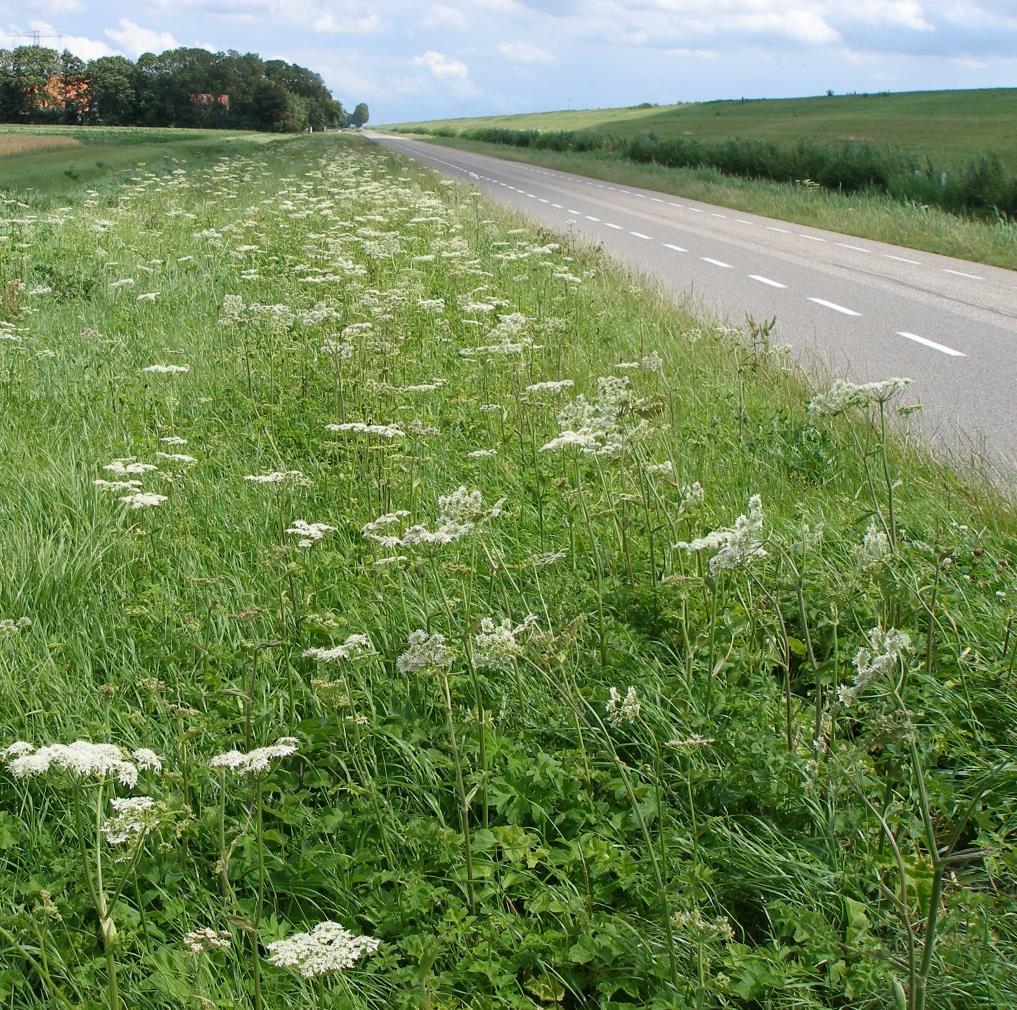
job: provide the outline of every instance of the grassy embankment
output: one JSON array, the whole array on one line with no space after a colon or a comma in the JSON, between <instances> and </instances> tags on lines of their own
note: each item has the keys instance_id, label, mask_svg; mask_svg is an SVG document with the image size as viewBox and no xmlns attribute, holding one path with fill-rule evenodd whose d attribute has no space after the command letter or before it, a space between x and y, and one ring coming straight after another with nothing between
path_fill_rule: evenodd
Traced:
<instances>
[{"instance_id":1,"label":"grassy embankment","mask_svg":"<svg viewBox=\"0 0 1017 1010\"><path fill-rule=\"evenodd\" d=\"M111 175L129 172L141 165L159 172L169 171L178 164L210 163L226 154L254 150L262 144L283 139L280 135L259 133L251 131L191 130L162 128L32 126L0 124L0 191L34 189L48 194L72 188L79 183L95 183Z\"/></svg>"},{"instance_id":2,"label":"grassy embankment","mask_svg":"<svg viewBox=\"0 0 1017 1010\"><path fill-rule=\"evenodd\" d=\"M460 188L356 140L320 136L164 177L142 172L123 185L9 204L0 217L3 412L0 519L0 740L37 746L83 739L157 751L163 772L140 769L137 793L153 797L101 831L129 766L103 771L102 754L80 753L82 778L58 771L66 752L13 750L0 781L0 994L11 1009L104 1005L146 1010L182 1005L359 1008L821 1008L979 1010L1015 1005L1013 688L1013 510L880 431L881 402L832 416L806 409L812 392L759 331L749 343L696 324L586 248L563 248ZM381 942L353 968L305 981L266 946L326 919ZM291 735L249 775L240 753ZM710 543L675 547L718 528Z\"/></svg>"},{"instance_id":3,"label":"grassy embankment","mask_svg":"<svg viewBox=\"0 0 1017 1010\"><path fill-rule=\"evenodd\" d=\"M734 140L777 144L788 150L803 141L836 147L865 145L888 158L914 159L943 170L952 181L962 177L966 165L990 153L997 156L1005 172L1017 173L1017 141L1007 125L1017 113L1017 88L990 91L942 92L804 99L701 103L657 109L597 110L399 124L393 129L427 129L444 133L489 128L542 131L579 130L626 144L648 134L658 143L693 140L713 144ZM743 210L920 249L1008 267L1017 265L1017 226L1012 221L956 216L919 199L901 201L877 192L838 193L785 182L738 178L709 167L677 168L631 161L614 151L564 152L512 147L442 137L442 142L494 155L659 190Z\"/></svg>"}]
</instances>

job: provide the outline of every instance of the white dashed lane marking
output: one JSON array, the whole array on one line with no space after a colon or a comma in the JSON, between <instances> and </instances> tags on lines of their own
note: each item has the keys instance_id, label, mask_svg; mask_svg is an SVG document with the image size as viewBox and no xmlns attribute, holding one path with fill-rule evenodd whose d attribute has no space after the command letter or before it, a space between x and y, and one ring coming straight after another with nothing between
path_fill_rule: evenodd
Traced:
<instances>
[{"instance_id":1,"label":"white dashed lane marking","mask_svg":"<svg viewBox=\"0 0 1017 1010\"><path fill-rule=\"evenodd\" d=\"M645 234L640 232L634 231L629 231L629 234L634 237L645 240L652 240L651 236Z\"/></svg>"},{"instance_id":2,"label":"white dashed lane marking","mask_svg":"<svg viewBox=\"0 0 1017 1010\"><path fill-rule=\"evenodd\" d=\"M608 222L604 222L606 227L616 230L624 230L621 225L616 224Z\"/></svg>"},{"instance_id":3,"label":"white dashed lane marking","mask_svg":"<svg viewBox=\"0 0 1017 1010\"><path fill-rule=\"evenodd\" d=\"M983 280L982 277L968 273L947 268L944 268L943 272L970 279Z\"/></svg>"},{"instance_id":4,"label":"white dashed lane marking","mask_svg":"<svg viewBox=\"0 0 1017 1010\"><path fill-rule=\"evenodd\" d=\"M816 297L809 297L808 300L816 304L849 316L860 316L861 313L841 305Z\"/></svg>"},{"instance_id":5,"label":"white dashed lane marking","mask_svg":"<svg viewBox=\"0 0 1017 1010\"><path fill-rule=\"evenodd\" d=\"M599 223L601 219L591 215L585 215L586 219L592 222Z\"/></svg>"},{"instance_id":6,"label":"white dashed lane marking","mask_svg":"<svg viewBox=\"0 0 1017 1010\"><path fill-rule=\"evenodd\" d=\"M761 275L751 274L748 276L754 280L765 285L780 289L785 289L787 285Z\"/></svg>"},{"instance_id":7,"label":"white dashed lane marking","mask_svg":"<svg viewBox=\"0 0 1017 1010\"><path fill-rule=\"evenodd\" d=\"M662 243L662 246L673 251L678 252L684 253L689 251L683 247L674 244L666 243Z\"/></svg>"},{"instance_id":8,"label":"white dashed lane marking","mask_svg":"<svg viewBox=\"0 0 1017 1010\"><path fill-rule=\"evenodd\" d=\"M965 353L952 348L948 346L910 332L904 331L897 331L897 334L911 341L938 351L952 357L967 357Z\"/></svg>"},{"instance_id":9,"label":"white dashed lane marking","mask_svg":"<svg viewBox=\"0 0 1017 1010\"><path fill-rule=\"evenodd\" d=\"M816 236L800 233L799 237L807 240L824 243L826 242L826 239Z\"/></svg>"},{"instance_id":10,"label":"white dashed lane marking","mask_svg":"<svg viewBox=\"0 0 1017 1010\"><path fill-rule=\"evenodd\" d=\"M722 268L732 269L731 264L709 257L700 257L703 261Z\"/></svg>"},{"instance_id":11,"label":"white dashed lane marking","mask_svg":"<svg viewBox=\"0 0 1017 1010\"><path fill-rule=\"evenodd\" d=\"M898 256L891 254L883 254L884 257L889 259L913 265L921 265L919 260L917 261L903 257Z\"/></svg>"},{"instance_id":12,"label":"white dashed lane marking","mask_svg":"<svg viewBox=\"0 0 1017 1010\"><path fill-rule=\"evenodd\" d=\"M868 249L847 243L839 242L836 243L839 247L866 254L870 252Z\"/></svg>"},{"instance_id":13,"label":"white dashed lane marking","mask_svg":"<svg viewBox=\"0 0 1017 1010\"><path fill-rule=\"evenodd\" d=\"M792 234L791 230L773 226L766 226L767 230L785 234Z\"/></svg>"}]
</instances>

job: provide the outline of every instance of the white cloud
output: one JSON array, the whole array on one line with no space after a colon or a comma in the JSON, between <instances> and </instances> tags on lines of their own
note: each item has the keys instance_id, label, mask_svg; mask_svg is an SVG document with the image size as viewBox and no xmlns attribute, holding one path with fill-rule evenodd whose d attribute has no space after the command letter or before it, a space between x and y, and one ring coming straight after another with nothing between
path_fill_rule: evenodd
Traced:
<instances>
[{"instance_id":1,"label":"white cloud","mask_svg":"<svg viewBox=\"0 0 1017 1010\"><path fill-rule=\"evenodd\" d=\"M79 58L89 60L104 56L116 55L116 51L101 40L95 40L87 37L61 34L50 23L33 19L29 24L29 31L34 32L39 32L41 36L59 36L44 40L43 44L53 48L66 49Z\"/></svg>"},{"instance_id":2,"label":"white cloud","mask_svg":"<svg viewBox=\"0 0 1017 1010\"><path fill-rule=\"evenodd\" d=\"M431 6L430 14L420 23L425 27L449 27L459 29L467 28L467 20L463 12L457 8L444 4L438 3Z\"/></svg>"},{"instance_id":3,"label":"white cloud","mask_svg":"<svg viewBox=\"0 0 1017 1010\"><path fill-rule=\"evenodd\" d=\"M168 49L178 48L182 44L169 32L163 32L143 27L126 18L119 18L118 27L105 29L105 34L131 55L135 57L147 52L158 53Z\"/></svg>"},{"instance_id":4,"label":"white cloud","mask_svg":"<svg viewBox=\"0 0 1017 1010\"><path fill-rule=\"evenodd\" d=\"M345 17L338 18L330 12L325 11L318 15L312 25L313 30L327 33L360 34L370 34L380 31L386 23L377 14L369 14L347 18Z\"/></svg>"},{"instance_id":5,"label":"white cloud","mask_svg":"<svg viewBox=\"0 0 1017 1010\"><path fill-rule=\"evenodd\" d=\"M556 62L556 58L554 54L533 44L522 42L506 42L499 45L499 51L505 58L517 63L529 63L552 64Z\"/></svg>"},{"instance_id":6,"label":"white cloud","mask_svg":"<svg viewBox=\"0 0 1017 1010\"><path fill-rule=\"evenodd\" d=\"M436 78L443 80L451 79L456 80L467 80L469 75L469 69L466 64L443 53L432 50L429 50L411 59L414 65L425 67Z\"/></svg>"},{"instance_id":7,"label":"white cloud","mask_svg":"<svg viewBox=\"0 0 1017 1010\"><path fill-rule=\"evenodd\" d=\"M28 7L46 14L63 14L76 12L81 10L83 6L80 0L29 0Z\"/></svg>"}]
</instances>

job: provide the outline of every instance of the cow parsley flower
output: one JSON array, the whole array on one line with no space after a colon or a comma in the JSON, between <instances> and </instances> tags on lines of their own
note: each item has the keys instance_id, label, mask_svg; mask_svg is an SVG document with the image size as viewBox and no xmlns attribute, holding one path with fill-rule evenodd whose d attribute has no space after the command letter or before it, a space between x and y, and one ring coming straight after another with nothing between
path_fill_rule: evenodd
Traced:
<instances>
[{"instance_id":1,"label":"cow parsley flower","mask_svg":"<svg viewBox=\"0 0 1017 1010\"><path fill-rule=\"evenodd\" d=\"M887 535L873 518L868 527L862 542L858 549L858 562L861 568L865 568L876 565L883 561L890 553L890 543Z\"/></svg>"},{"instance_id":2,"label":"cow parsley flower","mask_svg":"<svg viewBox=\"0 0 1017 1010\"><path fill-rule=\"evenodd\" d=\"M27 617L22 617L17 619L4 619L0 620L0 638L12 636L17 634L21 631L31 627L32 623L31 619Z\"/></svg>"},{"instance_id":3,"label":"cow parsley flower","mask_svg":"<svg viewBox=\"0 0 1017 1010\"><path fill-rule=\"evenodd\" d=\"M290 471L276 471L254 475L246 475L243 479L248 482L259 484L277 484L289 481L301 483L305 480L302 471L292 470Z\"/></svg>"},{"instance_id":4,"label":"cow parsley flower","mask_svg":"<svg viewBox=\"0 0 1017 1010\"><path fill-rule=\"evenodd\" d=\"M343 643L328 649L316 647L304 650L302 655L307 658L311 658L321 662L338 662L375 654L375 650L369 636L361 634L351 634Z\"/></svg>"},{"instance_id":5,"label":"cow parsley flower","mask_svg":"<svg viewBox=\"0 0 1017 1010\"><path fill-rule=\"evenodd\" d=\"M166 461L179 463L187 465L192 465L198 462L197 458L184 453L168 453L157 450L156 458Z\"/></svg>"},{"instance_id":6,"label":"cow parsley flower","mask_svg":"<svg viewBox=\"0 0 1017 1010\"><path fill-rule=\"evenodd\" d=\"M232 771L241 777L256 775L269 770L273 761L281 760L297 752L298 741L291 737L281 737L274 744L254 749L246 753L235 750L228 751L212 757L208 763L210 768L223 768Z\"/></svg>"},{"instance_id":7,"label":"cow parsley flower","mask_svg":"<svg viewBox=\"0 0 1017 1010\"><path fill-rule=\"evenodd\" d=\"M152 364L142 369L142 372L154 374L187 374L190 370L189 366L185 366L172 364L168 365L160 364Z\"/></svg>"},{"instance_id":8,"label":"cow parsley flower","mask_svg":"<svg viewBox=\"0 0 1017 1010\"><path fill-rule=\"evenodd\" d=\"M119 475L125 475L140 474L159 469L153 464L134 461L130 459L116 459L102 468L109 472Z\"/></svg>"},{"instance_id":9,"label":"cow parsley flower","mask_svg":"<svg viewBox=\"0 0 1017 1010\"><path fill-rule=\"evenodd\" d=\"M355 966L364 956L376 953L380 945L380 940L371 937L354 935L336 922L324 921L308 932L295 934L285 939L272 942L267 945L269 963L275 966L292 969L307 980L330 973L347 970Z\"/></svg>"},{"instance_id":10,"label":"cow parsley flower","mask_svg":"<svg viewBox=\"0 0 1017 1010\"><path fill-rule=\"evenodd\" d=\"M762 545L764 521L760 495L754 495L749 499L747 514L738 517L732 528L716 530L691 542L680 542L674 545L675 549L691 552L714 549L717 553L709 560L710 572L734 569L754 559L766 557L767 553Z\"/></svg>"},{"instance_id":11,"label":"cow parsley flower","mask_svg":"<svg viewBox=\"0 0 1017 1010\"><path fill-rule=\"evenodd\" d=\"M397 658L397 669L403 673L410 673L436 670L449 667L455 662L455 653L446 645L444 636L440 633L429 634L424 630L420 629L411 632L408 638L408 648Z\"/></svg>"}]
</instances>

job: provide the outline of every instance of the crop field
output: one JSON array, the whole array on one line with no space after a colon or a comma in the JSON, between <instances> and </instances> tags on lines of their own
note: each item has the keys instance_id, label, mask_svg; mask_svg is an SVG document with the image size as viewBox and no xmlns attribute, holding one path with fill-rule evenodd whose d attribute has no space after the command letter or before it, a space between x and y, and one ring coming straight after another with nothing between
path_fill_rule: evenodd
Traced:
<instances>
[{"instance_id":1,"label":"crop field","mask_svg":"<svg viewBox=\"0 0 1017 1010\"><path fill-rule=\"evenodd\" d=\"M0 482L0 999L12 1010L79 1007L364 1010L714 1008L749 1010L990 1010L1017 1005L1015 896L1015 512L998 494L931 461L906 432L920 390L901 379L811 388L759 321L738 332L702 324L592 250L531 228L463 187L355 138L316 135L48 193L11 192L0 200Z\"/></svg>"},{"instance_id":2,"label":"crop field","mask_svg":"<svg viewBox=\"0 0 1017 1010\"><path fill-rule=\"evenodd\" d=\"M70 137L17 134L13 135L0 132L0 158L16 155L27 154L70 148L79 146L79 141Z\"/></svg>"},{"instance_id":3,"label":"crop field","mask_svg":"<svg viewBox=\"0 0 1017 1010\"><path fill-rule=\"evenodd\" d=\"M1017 88L958 91L940 91L784 99L765 99L704 102L669 106L573 111L435 121L400 126L464 129L486 127L556 131L587 129L625 139L650 131L663 139L690 137L705 141L752 140L789 144L805 141L834 144L867 142L885 149L900 150L928 159L939 168L952 170L993 151L1011 171L1017 172L1017 134L1012 127L1017 115Z\"/></svg>"},{"instance_id":4,"label":"crop field","mask_svg":"<svg viewBox=\"0 0 1017 1010\"><path fill-rule=\"evenodd\" d=\"M226 153L252 150L266 143L278 143L283 139L280 135L245 131L193 130L161 128L32 126L0 124L0 192L32 189L53 195L84 183L95 183L112 175L128 173L140 166L161 172L170 172L181 163L213 162Z\"/></svg>"}]
</instances>

